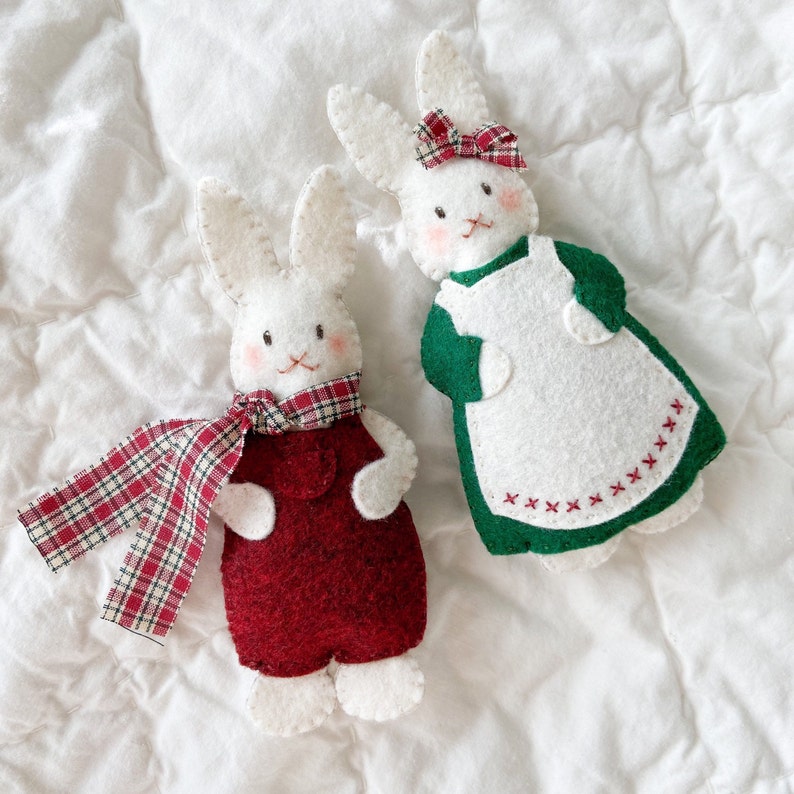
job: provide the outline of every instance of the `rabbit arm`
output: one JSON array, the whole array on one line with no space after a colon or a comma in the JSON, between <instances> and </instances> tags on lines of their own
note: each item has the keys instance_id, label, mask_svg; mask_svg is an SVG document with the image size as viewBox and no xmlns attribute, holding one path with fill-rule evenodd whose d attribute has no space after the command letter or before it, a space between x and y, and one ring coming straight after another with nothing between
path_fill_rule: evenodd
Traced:
<instances>
[{"instance_id":1,"label":"rabbit arm","mask_svg":"<svg viewBox=\"0 0 794 794\"><path fill-rule=\"evenodd\" d=\"M433 304L423 334L421 346L422 364L428 381L437 389L451 398L456 403L476 401L484 398L479 376L480 358L483 341L477 336L462 336L457 333L450 314L438 304Z\"/></svg>"},{"instance_id":2,"label":"rabbit arm","mask_svg":"<svg viewBox=\"0 0 794 794\"><path fill-rule=\"evenodd\" d=\"M615 333L624 325L626 313L626 293L623 278L613 264L604 257L587 249L570 244L554 241L556 252L561 262L569 271L575 280L574 295L577 302L595 316L610 332Z\"/></svg>"},{"instance_id":3,"label":"rabbit arm","mask_svg":"<svg viewBox=\"0 0 794 794\"><path fill-rule=\"evenodd\" d=\"M364 518L372 520L386 517L396 509L402 497L409 487L415 475L417 464L415 446L399 427L390 420L377 412L367 409L361 416L364 427L383 452L385 456L368 464L355 475L352 487L352 496L357 509Z\"/></svg>"},{"instance_id":4,"label":"rabbit arm","mask_svg":"<svg viewBox=\"0 0 794 794\"><path fill-rule=\"evenodd\" d=\"M266 537L273 531L276 515L274 500L269 490L252 483L226 483L216 497L212 508L232 531L249 540L260 540Z\"/></svg>"}]
</instances>

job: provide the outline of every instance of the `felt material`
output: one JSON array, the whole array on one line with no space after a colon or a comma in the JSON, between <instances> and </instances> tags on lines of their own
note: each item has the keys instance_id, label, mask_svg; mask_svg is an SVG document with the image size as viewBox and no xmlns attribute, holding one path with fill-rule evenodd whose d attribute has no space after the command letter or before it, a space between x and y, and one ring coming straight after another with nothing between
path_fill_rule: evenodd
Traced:
<instances>
[{"instance_id":1,"label":"felt material","mask_svg":"<svg viewBox=\"0 0 794 794\"><path fill-rule=\"evenodd\" d=\"M357 665L341 664L335 673L335 687L339 704L346 713L359 718L379 722L389 720L414 709L422 699L424 688L424 677L417 663L411 656L407 655Z\"/></svg>"},{"instance_id":2,"label":"felt material","mask_svg":"<svg viewBox=\"0 0 794 794\"><path fill-rule=\"evenodd\" d=\"M505 390L490 399L469 403L466 408L478 480L491 512L542 527L568 530L601 523L632 509L669 476L679 461L698 408L682 387L630 333L618 333L608 345L584 346L569 335L560 317L573 292L573 278L559 260L549 238L532 237L528 256L467 287L444 281L436 303L449 311L459 333L477 336L504 349L514 369ZM661 432L667 440L651 465L642 464ZM675 428L663 428L675 399L682 401ZM617 381L624 387L616 394L613 385ZM638 466L644 470L628 478ZM498 304L500 311L488 311Z\"/></svg>"},{"instance_id":3,"label":"felt material","mask_svg":"<svg viewBox=\"0 0 794 794\"><path fill-rule=\"evenodd\" d=\"M662 346L625 312L625 286L619 273L606 259L586 250L534 236L531 251L526 236L537 228L537 208L529 188L504 166L454 157L443 161L441 149L426 152L434 167L406 171L390 159L384 167L400 169L390 188L400 200L408 245L420 270L442 284L422 337L422 357L428 380L453 398L454 422L463 478L475 523L488 547L496 553L536 552L555 553L600 544L628 525L664 511L690 487L698 470L724 446L724 434L692 383ZM435 32L424 41L417 62L417 95L422 111L448 107L449 94L466 85L454 108L459 115L477 117L487 107L481 91L445 35ZM354 90L337 87L328 97L329 118L353 162L365 177L378 184L371 159L363 156L359 141L372 138L372 123L365 113L355 113L377 101ZM396 151L399 128L384 131ZM493 346L483 358L475 340ZM448 121L434 113L430 127ZM532 268L514 265L525 258ZM427 138L427 124L418 131ZM461 124L451 113L450 124Z\"/></svg>"},{"instance_id":4,"label":"felt material","mask_svg":"<svg viewBox=\"0 0 794 794\"><path fill-rule=\"evenodd\" d=\"M364 518L372 520L384 518L394 511L413 480L418 463L415 446L395 424L381 414L370 409L362 414L362 423L369 434L384 453L383 457L368 464L355 474L351 492L354 503L358 511Z\"/></svg>"},{"instance_id":5,"label":"felt material","mask_svg":"<svg viewBox=\"0 0 794 794\"><path fill-rule=\"evenodd\" d=\"M447 33L436 30L424 39L417 56L415 77L417 100L422 117L438 107L444 108L464 130L471 130L489 121L489 114L485 99L469 65L460 57Z\"/></svg>"},{"instance_id":6,"label":"felt material","mask_svg":"<svg viewBox=\"0 0 794 794\"><path fill-rule=\"evenodd\" d=\"M641 534L656 534L664 531L685 521L698 510L703 500L704 491L702 475L698 475L689 490L677 501L663 511L651 517L630 526L631 531Z\"/></svg>"},{"instance_id":7,"label":"felt material","mask_svg":"<svg viewBox=\"0 0 794 794\"><path fill-rule=\"evenodd\" d=\"M272 532L275 521L275 504L272 496L268 490L250 483L237 484L228 482L221 490L213 503L213 511L220 516L230 529L248 540L260 540L266 537Z\"/></svg>"},{"instance_id":8,"label":"felt material","mask_svg":"<svg viewBox=\"0 0 794 794\"><path fill-rule=\"evenodd\" d=\"M557 553L600 543L631 524L660 513L658 525L671 526L683 520L674 510L666 516L662 513L687 491L699 471L724 446L724 434L699 392L670 354L633 318L625 312L622 319L625 327L613 340L630 335L626 371L617 380L625 385L635 366L635 352L645 350L656 362L650 373L662 383L673 377L685 395L663 403L665 417L648 439L649 450L638 465L623 465L626 473L611 479L608 490L599 489L580 497L550 497L524 493L519 489L505 490L501 505L494 496L490 506L484 497L470 439L471 418L466 410L473 404L454 404L454 418L464 483L475 523L489 549L496 554L530 550L545 553ZM437 300L463 300L461 290L475 289L506 272L520 273L523 260L514 258L523 251L546 250L547 264L553 264L558 248L533 236L531 245L522 242L498 259L499 267L485 266L481 272L466 273L464 279L449 280L455 287L443 289ZM615 394L607 375L602 390L610 410L617 411L621 394ZM574 352L605 349L609 358L605 371L614 374L618 361L608 350L611 342L591 348L565 348ZM603 299L599 305L595 287L581 291L607 320L610 311ZM666 459L667 474L656 482L653 491L641 493L650 472L662 471ZM423 354L431 356L436 344L449 345L450 339L435 339L430 334L423 339ZM523 531L514 518L521 508L534 515ZM588 409L598 392L597 381L583 389ZM570 283L567 290L561 290L556 300L557 312L574 290ZM505 435L496 446L500 461L512 440ZM565 526L569 529L556 535L537 529ZM514 287L507 293L529 295L532 289ZM591 520L605 507L609 518L605 521ZM427 321L442 330L450 325L431 318ZM612 443L622 455L626 440ZM506 307L506 317L515 317L517 308ZM652 394L644 381L642 398L646 399ZM532 275L539 274L538 261L533 260ZM534 341L542 325L527 335ZM693 407L694 418L687 419L687 406ZM691 428L689 437L673 434ZM586 261L588 252L579 252L579 261ZM572 418L562 414L560 422L572 422ZM559 405L560 397L549 400L551 406ZM576 368L577 380L582 378L581 366ZM566 347L565 338L558 333L558 341ZM494 300L486 294L483 299L487 305ZM542 345L542 355L548 354L548 345ZM595 433L591 425L587 435L592 438ZM601 260L594 269L605 269ZM544 283L552 282L550 270ZM657 398L665 396L660 385ZM528 350L525 340L519 349ZM473 285L464 288L460 280ZM614 453L606 458L613 464ZM493 503L500 512L494 516ZM611 294L621 296L613 287ZM637 403L628 403L625 411ZM489 401L481 402L487 410ZM569 443L575 446L575 435Z\"/></svg>"},{"instance_id":9,"label":"felt material","mask_svg":"<svg viewBox=\"0 0 794 794\"><path fill-rule=\"evenodd\" d=\"M307 732L319 727L333 711L336 705L336 695L333 680L325 669L304 676L289 678L269 677L258 675L253 684L247 702L248 712L255 725L265 733L276 736L288 737Z\"/></svg>"},{"instance_id":10,"label":"felt material","mask_svg":"<svg viewBox=\"0 0 794 794\"><path fill-rule=\"evenodd\" d=\"M616 551L621 542L622 535L618 534L599 544L585 547L556 554L547 554L538 556L541 565L547 570L553 573L562 574L591 569L597 567L607 561Z\"/></svg>"},{"instance_id":11,"label":"felt material","mask_svg":"<svg viewBox=\"0 0 794 794\"><path fill-rule=\"evenodd\" d=\"M355 227L352 213L337 171L321 166L309 177L301 193L292 224L289 267L280 268L275 258L262 252L272 251L266 232L254 218L252 210L237 192L215 179L204 179L198 187L197 204L202 250L219 283L238 306L230 355L231 371L236 388L242 391L267 385L279 399L310 386L361 369L361 344L353 321L340 295L353 269L355 248Z\"/></svg>"},{"instance_id":12,"label":"felt material","mask_svg":"<svg viewBox=\"0 0 794 794\"><path fill-rule=\"evenodd\" d=\"M331 124L357 169L374 184L395 194L400 202L408 247L422 273L439 282L452 271L474 268L491 259L521 237L537 228L538 212L534 198L519 174L507 168L478 160L455 158L429 170L417 163L415 148L421 142L393 108L358 89L336 86L328 94L328 111ZM445 107L455 125L466 132L472 129L465 126ZM444 211L443 219L436 214L437 207Z\"/></svg>"},{"instance_id":13,"label":"felt material","mask_svg":"<svg viewBox=\"0 0 794 794\"><path fill-rule=\"evenodd\" d=\"M402 502L392 514L378 521L367 521L357 511L350 494L355 472L382 457L382 451L367 432L358 415L337 422L333 428L271 437L249 434L240 464L232 477L232 483L251 482L272 492L276 508L275 529L265 541L249 541L227 530L222 561L224 594L229 625L241 663L269 676L292 677L323 669L333 657L341 663L360 663L399 655L421 642L426 620L425 572L422 553L409 510ZM308 478L321 479L328 473L328 459L335 459L334 483L318 498L296 496L284 491L279 472L284 465L305 465Z\"/></svg>"},{"instance_id":14,"label":"felt material","mask_svg":"<svg viewBox=\"0 0 794 794\"><path fill-rule=\"evenodd\" d=\"M563 310L563 320L567 331L582 345L600 344L611 339L615 332L606 327L591 311L583 306L576 298L572 298L565 306Z\"/></svg>"}]
</instances>

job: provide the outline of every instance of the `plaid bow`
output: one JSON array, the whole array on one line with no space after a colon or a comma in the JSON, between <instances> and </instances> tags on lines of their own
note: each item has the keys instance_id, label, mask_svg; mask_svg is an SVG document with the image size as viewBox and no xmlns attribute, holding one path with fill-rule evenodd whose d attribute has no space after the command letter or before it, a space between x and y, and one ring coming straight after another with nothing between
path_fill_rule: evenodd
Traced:
<instances>
[{"instance_id":1,"label":"plaid bow","mask_svg":"<svg viewBox=\"0 0 794 794\"><path fill-rule=\"evenodd\" d=\"M54 572L140 520L138 532L105 603L102 617L127 628L163 636L171 629L203 551L211 505L241 458L245 434L249 429L268 434L280 434L295 426L310 429L364 410L358 394L360 371L300 391L278 404L268 389L236 394L227 414L214 420L174 420L151 423L138 428L127 440L107 453L98 464L83 471L35 501L19 517L30 538Z\"/></svg>"},{"instance_id":2,"label":"plaid bow","mask_svg":"<svg viewBox=\"0 0 794 794\"><path fill-rule=\"evenodd\" d=\"M425 115L413 131L424 145L416 147L417 159L426 169L430 169L453 157L476 158L495 163L517 171L527 169L526 163L517 147L517 138L508 128L495 122L486 123L478 128L470 135L461 135L449 117L439 107Z\"/></svg>"}]
</instances>

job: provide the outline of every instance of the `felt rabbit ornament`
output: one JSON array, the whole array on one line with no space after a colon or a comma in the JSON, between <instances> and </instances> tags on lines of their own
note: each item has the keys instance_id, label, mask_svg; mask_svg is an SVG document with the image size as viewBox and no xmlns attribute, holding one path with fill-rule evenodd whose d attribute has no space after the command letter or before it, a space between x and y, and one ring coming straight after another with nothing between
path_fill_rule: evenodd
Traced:
<instances>
[{"instance_id":1,"label":"felt rabbit ornament","mask_svg":"<svg viewBox=\"0 0 794 794\"><path fill-rule=\"evenodd\" d=\"M654 534L688 519L702 500L701 470L724 447L725 436L714 415L686 373L654 336L626 311L624 279L610 262L589 250L537 235L538 213L533 195L518 172L526 167L511 130L490 120L486 102L473 74L443 32L433 32L420 48L415 75L421 121L413 130L394 109L361 90L340 85L328 92L329 121L361 175L399 199L408 245L420 270L441 285L422 335L422 361L428 381L452 399L454 428L463 481L474 523L488 549L494 554L535 553L549 570L566 571L598 566L615 551L622 529Z\"/></svg>"},{"instance_id":2,"label":"felt rabbit ornament","mask_svg":"<svg viewBox=\"0 0 794 794\"><path fill-rule=\"evenodd\" d=\"M240 393L266 387L281 410L316 414L317 428L273 434L250 431L239 464L213 505L227 525L221 570L229 625L241 663L259 671L248 702L253 719L267 732L284 735L306 731L320 724L338 703L351 715L378 721L393 718L417 705L423 693L423 677L415 661L405 653L420 642L425 627L426 598L424 561L410 512L401 498L413 478L417 463L414 446L390 420L370 409L335 418L334 400L341 394L344 403L357 388L362 355L357 329L340 295L355 266L355 222L337 172L324 166L310 176L296 205L290 241L289 267L280 268L264 230L240 195L216 179L205 179L199 185L197 201L202 249L222 288L238 305L230 356L233 380Z\"/></svg>"},{"instance_id":3,"label":"felt rabbit ornament","mask_svg":"<svg viewBox=\"0 0 794 794\"><path fill-rule=\"evenodd\" d=\"M197 198L201 245L216 279L238 307L231 349L231 372L237 391L226 414L214 419L163 420L142 426L97 462L31 503L18 517L49 567L55 572L125 529L138 525L138 530L104 606L102 617L141 635L165 636L171 630L204 549L211 508L222 516L226 525L221 575L229 627L241 664L258 671L248 702L251 717L266 733L288 736L320 726L338 703L348 714L381 722L413 709L423 695L423 674L407 652L422 640L426 618L426 582L423 556L411 515L402 498L413 478L417 463L414 446L394 423L361 405L359 387L362 351L356 327L340 295L354 268L356 225L336 171L322 166L308 179L296 207L290 242L290 267L280 269L262 225L239 194L216 179L202 180Z\"/></svg>"}]
</instances>

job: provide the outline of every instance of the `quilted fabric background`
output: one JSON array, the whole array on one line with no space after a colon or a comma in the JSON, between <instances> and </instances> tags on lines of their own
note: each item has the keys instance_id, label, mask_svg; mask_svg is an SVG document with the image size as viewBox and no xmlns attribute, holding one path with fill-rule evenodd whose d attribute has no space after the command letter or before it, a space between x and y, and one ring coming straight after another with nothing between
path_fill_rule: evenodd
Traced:
<instances>
[{"instance_id":1,"label":"quilted fabric background","mask_svg":"<svg viewBox=\"0 0 794 794\"><path fill-rule=\"evenodd\" d=\"M604 0L340 3L300 0L291 3L129 0L7 0L0 9L0 363L0 790L12 792L500 792L675 792L784 794L794 788L794 326L794 57L794 8L784 0ZM249 722L243 707L254 673L237 665L223 610L219 570L222 528L215 518L194 586L164 648L97 619L131 536L127 533L53 576L15 520L17 508L96 458L138 425L158 418L218 415L233 390L227 361L233 306L213 281L199 251L193 205L195 182L209 173L237 185L261 212L284 259L293 204L309 170L327 161L340 169L354 201L359 233L357 268L346 297L364 340L364 401L398 422L417 443L421 467L408 496L429 568L428 631L416 655L426 675L426 698L414 713L390 724L367 724L337 713L315 733L287 740L265 738ZM627 278L629 310L657 334L692 376L723 423L730 444L705 473L705 506L688 522L661 536L628 538L608 564L593 572L554 576L527 557L488 556L471 524L459 478L448 401L424 381L418 340L435 289L408 255L396 201L367 184L350 165L325 116L325 94L337 81L361 85L415 120L414 58L424 36L444 28L478 73L494 117L517 132L540 210L540 232L604 253Z\"/></svg>"}]
</instances>

